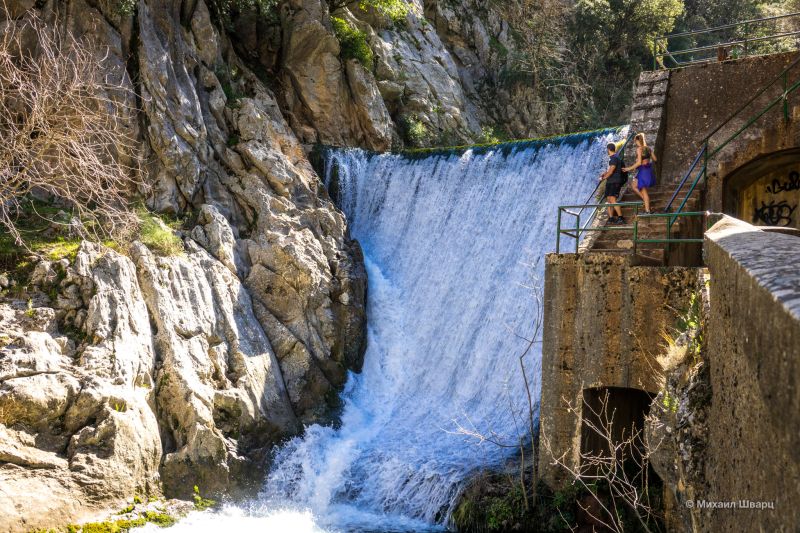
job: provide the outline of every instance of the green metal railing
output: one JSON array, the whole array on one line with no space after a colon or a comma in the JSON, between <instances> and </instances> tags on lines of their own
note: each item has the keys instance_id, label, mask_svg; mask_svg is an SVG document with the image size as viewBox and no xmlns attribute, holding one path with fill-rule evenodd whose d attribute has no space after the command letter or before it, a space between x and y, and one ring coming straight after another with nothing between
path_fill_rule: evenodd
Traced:
<instances>
[{"instance_id":1,"label":"green metal railing","mask_svg":"<svg viewBox=\"0 0 800 533\"><path fill-rule=\"evenodd\" d=\"M719 51L723 49L726 56L732 59L762 54L766 51L757 45L771 44L773 49L767 51L771 53L781 49L785 51L798 48L798 38L800 31L792 29L788 31L773 29L772 33L765 27L768 23L793 22L800 20L800 12L749 20L700 30L687 31L658 37L653 41L653 69L677 68L695 64L717 61ZM692 43L688 48L674 47L674 41L688 40ZM696 41L705 37L710 38L711 44L697 46ZM730 38L725 34L738 35Z\"/></svg>"},{"instance_id":2,"label":"green metal railing","mask_svg":"<svg viewBox=\"0 0 800 533\"><path fill-rule=\"evenodd\" d=\"M569 231L576 230L576 254L578 248L581 234L590 231L590 226L601 209L608 204L604 204L590 203L597 198L600 189L605 183L601 179L587 199L585 204L578 206L559 206L558 224L557 251L560 247L561 225L562 213L566 212L570 215L575 216L579 227L569 229ZM629 134L617 152L624 161L624 153L626 148L635 135L635 132L629 130ZM591 212L586 216L584 216L584 211L591 208ZM574 208L578 208L578 212L569 212L568 210ZM581 217L584 217L584 226L580 226ZM624 193L624 189L620 192L620 196Z\"/></svg>"},{"instance_id":3,"label":"green metal railing","mask_svg":"<svg viewBox=\"0 0 800 533\"><path fill-rule=\"evenodd\" d=\"M575 254L579 251L580 239L584 233L598 231L616 231L633 230L634 254L638 250L638 245L647 243L660 244L701 243L703 238L675 238L673 226L680 218L706 216L706 212L685 212L684 208L701 182L707 182L709 164L723 149L772 110L781 104L783 120L787 121L791 119L788 98L800 88L800 74L795 81L789 82L791 70L800 65L800 56L777 76L753 95L750 99L701 140L700 148L689 169L678 184L663 213L653 214L639 214L639 207L643 202L621 202L616 204L600 203L588 203L583 205L559 206L556 253L560 253L561 236L566 235L575 238ZM779 82L781 85L780 94L771 100L760 110L745 120L744 124L718 144L711 148L711 138L741 114L760 97ZM613 205L624 207L633 207L635 219L633 225L598 227L589 227L600 210ZM665 237L656 239L639 239L639 221L649 218L667 218ZM672 206L679 196L683 188L694 174L690 187L683 196L676 210L672 212ZM562 228L564 215L575 216L575 227ZM585 223L581 225L583 213L587 209L591 210L588 217L583 219ZM634 134L631 133L621 151ZM590 199L595 195L600 185L599 183Z\"/></svg>"},{"instance_id":4,"label":"green metal railing","mask_svg":"<svg viewBox=\"0 0 800 533\"><path fill-rule=\"evenodd\" d=\"M725 120L705 136L700 142L701 147L691 166L677 186L669 202L665 208L665 212L671 212L673 203L688 180L695 171L699 162L702 160L702 165L696 173L695 177L676 211L672 213L668 223L668 230L671 231L672 227L682 212L701 180L707 181L709 164L721 151L774 108L781 104L783 119L787 122L790 118L788 97L800 88L800 77L793 83L789 83L789 75L791 70L800 64L799 56L779 74L757 92ZM740 115L761 96L778 83L782 84L780 94L769 102L765 107L748 118L742 125L713 148L710 147L711 139L733 120Z\"/></svg>"},{"instance_id":5,"label":"green metal railing","mask_svg":"<svg viewBox=\"0 0 800 533\"><path fill-rule=\"evenodd\" d=\"M662 238L639 238L639 225L640 221L662 218L670 218L670 220L680 217L686 218L691 217L697 218L702 217L706 219L705 228L709 228L708 222L709 212L683 212L679 213L662 213L642 214L637 217L634 222L633 253L637 255L639 244L668 244L666 245L689 243L704 243L704 238L688 237L682 238L673 236L671 223L666 223L666 235Z\"/></svg>"},{"instance_id":6,"label":"green metal railing","mask_svg":"<svg viewBox=\"0 0 800 533\"><path fill-rule=\"evenodd\" d=\"M633 230L636 231L636 225L622 225L608 226L588 227L591 221L599 210L608 207L633 208L634 212L634 218L638 216L639 212L639 207L643 206L643 202L638 201L636 202L601 203L566 206L559 206L557 223L558 227L556 247L556 253L561 253L560 248L561 236L564 235L574 238L575 242L575 253L579 252L580 238L584 233L593 232L607 232ZM590 222L581 227L581 215L583 210L588 208L592 210L589 221ZM561 226L564 219L564 215L575 216L575 222L574 226L565 228Z\"/></svg>"}]
</instances>

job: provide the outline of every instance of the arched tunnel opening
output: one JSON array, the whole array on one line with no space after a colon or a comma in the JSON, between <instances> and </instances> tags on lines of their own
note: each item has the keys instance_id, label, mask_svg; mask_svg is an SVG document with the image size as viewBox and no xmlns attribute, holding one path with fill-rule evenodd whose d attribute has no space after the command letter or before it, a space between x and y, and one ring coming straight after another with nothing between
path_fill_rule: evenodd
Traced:
<instances>
[{"instance_id":1,"label":"arched tunnel opening","mask_svg":"<svg viewBox=\"0 0 800 533\"><path fill-rule=\"evenodd\" d=\"M585 474L597 476L603 478L621 474L616 469L624 469L626 478L648 484L648 477L657 481L657 476L652 470L646 458L645 420L649 412L654 395L638 389L615 387L586 388L583 392L583 411L581 433L581 471Z\"/></svg>"},{"instance_id":2,"label":"arched tunnel opening","mask_svg":"<svg viewBox=\"0 0 800 533\"><path fill-rule=\"evenodd\" d=\"M800 229L800 153L800 147L771 153L754 159L731 172L724 180L723 210L725 213L755 225L766 226L775 226Z\"/></svg>"}]
</instances>

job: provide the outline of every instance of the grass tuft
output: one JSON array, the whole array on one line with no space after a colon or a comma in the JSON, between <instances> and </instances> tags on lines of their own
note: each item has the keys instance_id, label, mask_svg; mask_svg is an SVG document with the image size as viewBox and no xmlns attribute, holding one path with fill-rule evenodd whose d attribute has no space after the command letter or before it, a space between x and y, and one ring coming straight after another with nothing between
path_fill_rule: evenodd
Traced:
<instances>
[{"instance_id":1,"label":"grass tuft","mask_svg":"<svg viewBox=\"0 0 800 533\"><path fill-rule=\"evenodd\" d=\"M195 485L193 488L193 496L195 508L200 511L202 511L217 505L215 500L202 497L199 490L199 487Z\"/></svg>"},{"instance_id":2,"label":"grass tuft","mask_svg":"<svg viewBox=\"0 0 800 533\"><path fill-rule=\"evenodd\" d=\"M152 251L163 256L169 256L178 255L184 252L183 242L174 232L180 225L179 221L168 224L156 215L143 209L138 212L141 223L139 240Z\"/></svg>"}]
</instances>

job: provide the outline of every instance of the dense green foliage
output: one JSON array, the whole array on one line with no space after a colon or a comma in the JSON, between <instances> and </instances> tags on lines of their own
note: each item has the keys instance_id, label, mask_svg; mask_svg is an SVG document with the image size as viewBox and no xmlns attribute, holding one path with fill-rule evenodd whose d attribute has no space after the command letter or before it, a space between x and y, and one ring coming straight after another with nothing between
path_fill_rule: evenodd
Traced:
<instances>
[{"instance_id":1,"label":"dense green foliage","mask_svg":"<svg viewBox=\"0 0 800 533\"><path fill-rule=\"evenodd\" d=\"M575 125L580 127L619 122L631 96L631 87L642 68L650 63L653 39L672 30L678 17L682 15L684 7L681 0L582 0L578 2L571 28L572 48L580 51L587 60L577 65L578 76L591 87L590 98L586 100L587 106L579 120L587 121Z\"/></svg>"},{"instance_id":2,"label":"dense green foliage","mask_svg":"<svg viewBox=\"0 0 800 533\"><path fill-rule=\"evenodd\" d=\"M280 0L210 0L209 7L216 18L222 25L230 29L232 25L232 21L235 15L246 13L254 13L260 17L269 20L277 20L277 6Z\"/></svg>"},{"instance_id":3,"label":"dense green foliage","mask_svg":"<svg viewBox=\"0 0 800 533\"><path fill-rule=\"evenodd\" d=\"M715 0L579 0L575 2L556 0L510 0L500 5L518 46L506 56L502 80L508 90L521 85L534 89L547 114L537 132L543 134L594 128L627 121L633 84L642 70L652 68L655 37L691 29L702 29L754 18L800 10L799 0L733 0L722 2ZM702 36L670 40L671 47L689 48L742 37L743 29L734 29ZM750 35L770 34L778 30L797 29L791 22L782 21L749 28ZM771 51L774 45L760 45L764 52Z\"/></svg>"},{"instance_id":4,"label":"dense green foliage","mask_svg":"<svg viewBox=\"0 0 800 533\"><path fill-rule=\"evenodd\" d=\"M358 0L358 8L364 11L372 9L387 17L395 24L402 24L405 20L411 9L411 5L408 0ZM328 6L331 13L336 13L346 7L352 8L356 0L328 0Z\"/></svg>"},{"instance_id":5,"label":"dense green foliage","mask_svg":"<svg viewBox=\"0 0 800 533\"><path fill-rule=\"evenodd\" d=\"M396 24L401 23L405 20L410 10L410 4L405 0L362 0L359 2L359 6L363 11L371 7L375 9L389 18Z\"/></svg>"},{"instance_id":6,"label":"dense green foliage","mask_svg":"<svg viewBox=\"0 0 800 533\"><path fill-rule=\"evenodd\" d=\"M411 147L423 147L429 145L431 138L430 132L424 122L423 122L415 115L402 118L400 122L401 130L406 141Z\"/></svg>"},{"instance_id":7,"label":"dense green foliage","mask_svg":"<svg viewBox=\"0 0 800 533\"><path fill-rule=\"evenodd\" d=\"M137 4L136 0L118 0L117 5L117 11L120 15L124 16L128 16L133 14L136 10L136 6Z\"/></svg>"},{"instance_id":8,"label":"dense green foliage","mask_svg":"<svg viewBox=\"0 0 800 533\"><path fill-rule=\"evenodd\" d=\"M331 17L331 21L335 35L339 41L341 50L340 55L343 60L356 59L370 71L373 67L373 53L366 40L366 34L344 19L336 17Z\"/></svg>"}]
</instances>

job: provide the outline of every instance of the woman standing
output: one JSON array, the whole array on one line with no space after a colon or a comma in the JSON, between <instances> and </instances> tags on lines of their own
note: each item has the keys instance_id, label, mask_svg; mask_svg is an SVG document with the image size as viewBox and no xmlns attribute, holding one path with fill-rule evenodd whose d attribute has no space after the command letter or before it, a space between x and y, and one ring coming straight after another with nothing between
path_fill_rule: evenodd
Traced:
<instances>
[{"instance_id":1,"label":"woman standing","mask_svg":"<svg viewBox=\"0 0 800 533\"><path fill-rule=\"evenodd\" d=\"M648 189L655 185L655 172L652 164L657 161L655 154L647 144L643 133L639 133L633 138L637 148L637 160L633 165L625 169L626 173L639 169L634 179L633 186L634 192L644 201L645 214L651 214L649 193L648 195Z\"/></svg>"}]
</instances>

